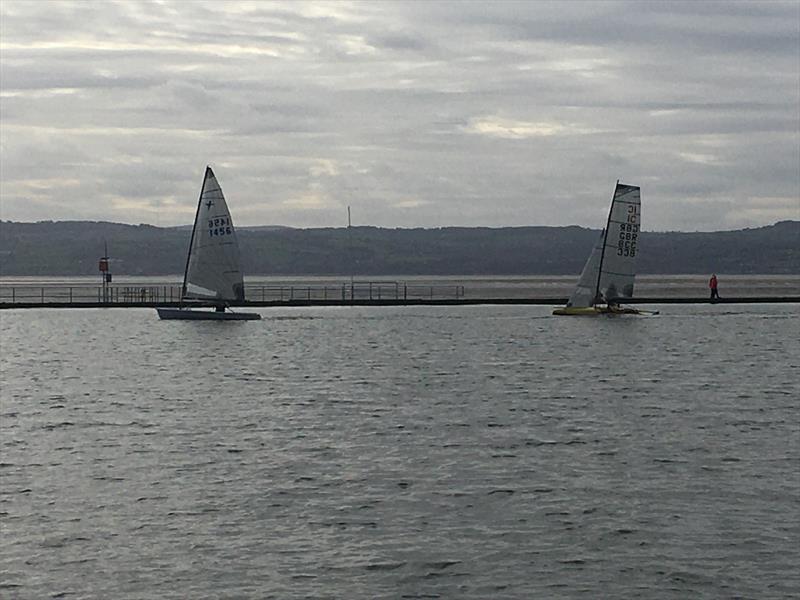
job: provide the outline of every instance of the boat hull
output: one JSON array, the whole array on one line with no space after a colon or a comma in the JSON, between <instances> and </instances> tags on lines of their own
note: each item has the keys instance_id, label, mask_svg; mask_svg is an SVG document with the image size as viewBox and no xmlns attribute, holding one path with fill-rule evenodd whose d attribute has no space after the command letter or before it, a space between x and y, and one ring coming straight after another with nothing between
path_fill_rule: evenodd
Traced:
<instances>
[{"instance_id":1,"label":"boat hull","mask_svg":"<svg viewBox=\"0 0 800 600\"><path fill-rule=\"evenodd\" d=\"M157 308L158 315L163 320L219 320L223 321L238 320L257 320L261 319L261 315L257 313L222 312L214 310L206 310L175 308Z\"/></svg>"},{"instance_id":2,"label":"boat hull","mask_svg":"<svg viewBox=\"0 0 800 600\"><path fill-rule=\"evenodd\" d=\"M565 307L555 309L552 314L558 316L596 316L602 314L596 307Z\"/></svg>"},{"instance_id":3,"label":"boat hull","mask_svg":"<svg viewBox=\"0 0 800 600\"><path fill-rule=\"evenodd\" d=\"M555 309L552 315L563 316L592 316L607 315L630 314L638 315L647 314L653 314L648 312L644 312L637 309L625 307L591 306L593 307L566 307Z\"/></svg>"}]
</instances>

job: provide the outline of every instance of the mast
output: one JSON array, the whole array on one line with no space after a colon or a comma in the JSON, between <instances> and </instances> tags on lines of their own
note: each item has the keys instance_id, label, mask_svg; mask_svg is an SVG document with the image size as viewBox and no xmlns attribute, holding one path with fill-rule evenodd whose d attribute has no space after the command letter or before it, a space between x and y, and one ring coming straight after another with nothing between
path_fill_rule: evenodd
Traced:
<instances>
[{"instance_id":1,"label":"mast","mask_svg":"<svg viewBox=\"0 0 800 600\"><path fill-rule=\"evenodd\" d=\"M347 225L348 241L348 250L349 266L351 271L350 280L350 284L351 304L354 296L354 275L353 270L352 243L352 239L351 208L349 204L347 208L348 221Z\"/></svg>"},{"instance_id":2,"label":"mast","mask_svg":"<svg viewBox=\"0 0 800 600\"><path fill-rule=\"evenodd\" d=\"M181 300L182 301L186 294L187 290L187 283L188 271L191 254L201 203L206 181L209 173L211 170L209 166L207 166L204 176L203 183L201 187L200 195L198 201L189 247L187 254L186 264L183 283L182 287Z\"/></svg>"},{"instance_id":3,"label":"mast","mask_svg":"<svg viewBox=\"0 0 800 600\"><path fill-rule=\"evenodd\" d=\"M111 282L111 275L109 271L109 256L107 246L107 242L104 238L104 254L99 261L99 270L101 273L102 294L103 302L108 302L109 298L108 296L109 288L108 284Z\"/></svg>"},{"instance_id":4,"label":"mast","mask_svg":"<svg viewBox=\"0 0 800 600\"><path fill-rule=\"evenodd\" d=\"M614 194L612 198L612 202L610 207L604 234L599 266L598 269L598 275L596 284L595 293L592 305L595 304L600 293L600 281L602 276L604 255L606 247L608 233L612 214L614 206L614 201L616 197L619 184L619 179L617 179L615 187Z\"/></svg>"}]
</instances>

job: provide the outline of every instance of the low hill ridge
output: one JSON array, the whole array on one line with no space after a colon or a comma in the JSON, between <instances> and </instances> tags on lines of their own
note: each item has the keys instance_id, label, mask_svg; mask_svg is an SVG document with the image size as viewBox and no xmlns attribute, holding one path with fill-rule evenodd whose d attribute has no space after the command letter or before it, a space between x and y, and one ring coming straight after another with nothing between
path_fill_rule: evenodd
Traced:
<instances>
[{"instance_id":1,"label":"low hill ridge","mask_svg":"<svg viewBox=\"0 0 800 600\"><path fill-rule=\"evenodd\" d=\"M238 227L244 270L247 275L551 275L579 273L600 230L577 227L448 227L428 229L395 229L372 227L296 229L276 226ZM59 276L96 275L97 261L103 251L104 240L108 245L114 275L166 275L183 273L190 234L190 228L80 221L24 223L0 221L0 276L42 275ZM800 274L800 221L782 221L770 226L721 232L641 232L638 273L662 274L723 273Z\"/></svg>"}]
</instances>

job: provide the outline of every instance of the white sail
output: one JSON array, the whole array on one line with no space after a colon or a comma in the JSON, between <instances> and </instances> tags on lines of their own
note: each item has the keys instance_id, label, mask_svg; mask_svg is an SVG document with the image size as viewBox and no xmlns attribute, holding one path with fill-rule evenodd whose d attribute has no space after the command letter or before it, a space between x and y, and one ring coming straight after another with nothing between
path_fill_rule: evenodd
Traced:
<instances>
[{"instance_id":1,"label":"white sail","mask_svg":"<svg viewBox=\"0 0 800 600\"><path fill-rule=\"evenodd\" d=\"M641 211L640 188L617 183L605 235L605 246L601 254L600 275L597 289L604 302L617 302L633 296L636 256L638 252Z\"/></svg>"},{"instance_id":2,"label":"white sail","mask_svg":"<svg viewBox=\"0 0 800 600\"><path fill-rule=\"evenodd\" d=\"M197 210L188 257L183 289L183 298L199 299L224 302L244 300L244 289L238 244L233 222L221 189L211 168L207 167Z\"/></svg>"},{"instance_id":3,"label":"white sail","mask_svg":"<svg viewBox=\"0 0 800 600\"><path fill-rule=\"evenodd\" d=\"M594 305L600 266L601 255L603 246L605 239L605 231L601 231L599 238L594 246L586 263L583 269L578 283L571 295L566 306L571 307L579 307L584 308Z\"/></svg>"},{"instance_id":4,"label":"white sail","mask_svg":"<svg viewBox=\"0 0 800 600\"><path fill-rule=\"evenodd\" d=\"M609 214L607 226L601 233L584 267L577 285L567 303L567 308L588 308L600 303L615 303L633 296L636 257L638 250L641 211L640 188L617 183Z\"/></svg>"}]
</instances>

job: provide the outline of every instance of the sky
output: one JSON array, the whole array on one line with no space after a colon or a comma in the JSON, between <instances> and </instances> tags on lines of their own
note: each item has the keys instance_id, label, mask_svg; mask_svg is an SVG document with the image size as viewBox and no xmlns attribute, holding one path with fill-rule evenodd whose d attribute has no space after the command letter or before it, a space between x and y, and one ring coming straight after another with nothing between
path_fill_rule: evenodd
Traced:
<instances>
[{"instance_id":1,"label":"sky","mask_svg":"<svg viewBox=\"0 0 800 600\"><path fill-rule=\"evenodd\" d=\"M467 2L287 2L181 1L63 2L1 0L0 5L0 220L91 220L166 226L191 224L206 164L213 167L238 226L344 227L350 205L353 224L398 227L577 225L599 229L604 223L616 180L642 187L642 229L657 231L710 231L757 227L800 217L800 2Z\"/></svg>"}]
</instances>

